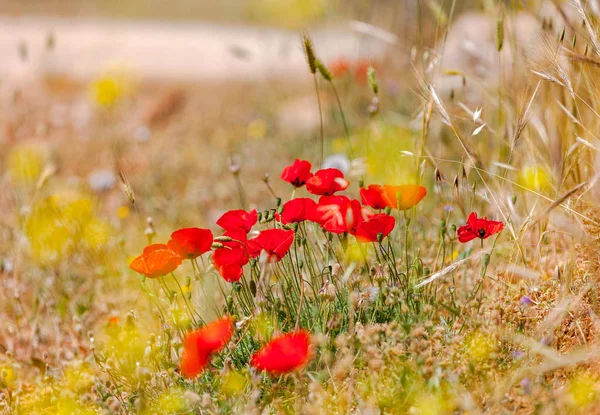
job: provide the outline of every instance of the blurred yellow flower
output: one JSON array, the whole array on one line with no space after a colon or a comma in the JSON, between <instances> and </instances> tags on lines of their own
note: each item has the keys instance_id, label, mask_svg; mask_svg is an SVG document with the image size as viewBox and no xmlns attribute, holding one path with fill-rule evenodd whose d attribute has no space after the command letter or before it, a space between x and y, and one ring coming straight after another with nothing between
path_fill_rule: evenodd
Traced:
<instances>
[{"instance_id":1,"label":"blurred yellow flower","mask_svg":"<svg viewBox=\"0 0 600 415\"><path fill-rule=\"evenodd\" d=\"M92 82L91 89L92 100L100 107L109 108L113 107L120 102L123 98L131 93L133 89L133 83L125 68L116 67L111 69L101 76Z\"/></svg>"},{"instance_id":2,"label":"blurred yellow flower","mask_svg":"<svg viewBox=\"0 0 600 415\"><path fill-rule=\"evenodd\" d=\"M117 216L122 220L128 217L130 213L130 209L128 206L122 205L124 206L120 206L117 210Z\"/></svg>"},{"instance_id":3,"label":"blurred yellow flower","mask_svg":"<svg viewBox=\"0 0 600 415\"><path fill-rule=\"evenodd\" d=\"M475 332L468 336L465 341L465 345L466 351L471 358L476 361L481 361L486 360L490 358L495 349L495 345L493 339L489 336L479 332Z\"/></svg>"},{"instance_id":4,"label":"blurred yellow flower","mask_svg":"<svg viewBox=\"0 0 600 415\"><path fill-rule=\"evenodd\" d=\"M28 217L25 226L26 234L29 240L31 252L34 258L44 264L55 263L76 250L87 249L95 250L107 244L110 234L110 226L105 222L95 217L94 210L94 203L91 199L80 193L72 191L67 191L54 194L44 200L37 203Z\"/></svg>"},{"instance_id":5,"label":"blurred yellow flower","mask_svg":"<svg viewBox=\"0 0 600 415\"><path fill-rule=\"evenodd\" d=\"M353 263L351 262L359 263L362 259L363 255L361 251L361 247L358 243L353 240L352 241L348 243L347 249L346 252L346 256L348 263Z\"/></svg>"},{"instance_id":6,"label":"blurred yellow flower","mask_svg":"<svg viewBox=\"0 0 600 415\"><path fill-rule=\"evenodd\" d=\"M97 250L106 246L109 240L111 233L111 226L106 222L96 218L93 218L85 224L82 231L82 235L81 240L89 250Z\"/></svg>"},{"instance_id":7,"label":"blurred yellow flower","mask_svg":"<svg viewBox=\"0 0 600 415\"><path fill-rule=\"evenodd\" d=\"M440 415L444 414L449 413L449 408L439 396L431 394L422 394L416 399L414 404L410 412L411 413L422 415Z\"/></svg>"},{"instance_id":8,"label":"blurred yellow flower","mask_svg":"<svg viewBox=\"0 0 600 415\"><path fill-rule=\"evenodd\" d=\"M8 365L0 367L0 374L2 383L6 385L6 387L12 388L15 384L17 378L13 367Z\"/></svg>"},{"instance_id":9,"label":"blurred yellow flower","mask_svg":"<svg viewBox=\"0 0 600 415\"><path fill-rule=\"evenodd\" d=\"M248 137L254 139L259 139L263 138L266 134L267 129L267 125L265 121L261 119L256 119L249 123L247 130Z\"/></svg>"},{"instance_id":10,"label":"blurred yellow flower","mask_svg":"<svg viewBox=\"0 0 600 415\"><path fill-rule=\"evenodd\" d=\"M34 184L40 176L43 170L45 162L46 162L44 154L41 148L31 145L22 145L12 149L8 155L7 162L7 170L9 175L13 181L19 184Z\"/></svg>"},{"instance_id":11,"label":"blurred yellow flower","mask_svg":"<svg viewBox=\"0 0 600 415\"><path fill-rule=\"evenodd\" d=\"M262 20L291 27L298 27L304 25L309 22L323 16L331 2L330 0L252 0L249 4L249 9L251 13Z\"/></svg>"},{"instance_id":12,"label":"blurred yellow flower","mask_svg":"<svg viewBox=\"0 0 600 415\"><path fill-rule=\"evenodd\" d=\"M519 176L519 184L525 188L539 192L547 190L551 188L551 176L547 170L543 167L538 165L534 165L523 168Z\"/></svg>"},{"instance_id":13,"label":"blurred yellow flower","mask_svg":"<svg viewBox=\"0 0 600 415\"><path fill-rule=\"evenodd\" d=\"M65 369L63 381L64 387L73 392L80 394L86 393L90 391L94 383L94 376L93 372L89 366L82 362L78 362L73 364Z\"/></svg>"},{"instance_id":14,"label":"blurred yellow flower","mask_svg":"<svg viewBox=\"0 0 600 415\"><path fill-rule=\"evenodd\" d=\"M569 383L568 390L569 394L572 399L574 404L579 407L584 407L597 400L598 396L598 389L594 380L588 373L582 373L576 375Z\"/></svg>"},{"instance_id":15,"label":"blurred yellow flower","mask_svg":"<svg viewBox=\"0 0 600 415\"><path fill-rule=\"evenodd\" d=\"M156 413L168 415L173 414L177 414L187 412L187 401L182 390L176 388L172 388L164 393L158 400L157 408L155 408Z\"/></svg>"},{"instance_id":16,"label":"blurred yellow flower","mask_svg":"<svg viewBox=\"0 0 600 415\"><path fill-rule=\"evenodd\" d=\"M334 153L344 153L346 149L347 143L346 145L346 140L343 138L337 138L331 141L331 152Z\"/></svg>"},{"instance_id":17,"label":"blurred yellow flower","mask_svg":"<svg viewBox=\"0 0 600 415\"><path fill-rule=\"evenodd\" d=\"M243 392L247 384L247 379L240 373L236 371L232 370L224 375L221 386L223 393L229 396L234 395L238 393Z\"/></svg>"},{"instance_id":18,"label":"blurred yellow flower","mask_svg":"<svg viewBox=\"0 0 600 415\"><path fill-rule=\"evenodd\" d=\"M117 82L114 78L107 77L101 78L95 81L93 85L93 90L95 102L99 105L103 107L110 107L114 105L122 95L122 91Z\"/></svg>"}]
</instances>

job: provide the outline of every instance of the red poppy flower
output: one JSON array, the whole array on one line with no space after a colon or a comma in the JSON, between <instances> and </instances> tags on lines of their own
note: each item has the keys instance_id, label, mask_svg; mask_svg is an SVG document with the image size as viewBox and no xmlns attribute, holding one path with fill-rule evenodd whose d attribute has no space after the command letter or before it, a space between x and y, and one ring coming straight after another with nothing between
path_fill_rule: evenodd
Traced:
<instances>
[{"instance_id":1,"label":"red poppy flower","mask_svg":"<svg viewBox=\"0 0 600 415\"><path fill-rule=\"evenodd\" d=\"M348 74L350 64L348 60L342 57L330 63L328 68L334 78L339 78L343 77Z\"/></svg>"},{"instance_id":2,"label":"red poppy flower","mask_svg":"<svg viewBox=\"0 0 600 415\"><path fill-rule=\"evenodd\" d=\"M383 187L379 185L369 185L368 188L361 188L360 192L362 203L371 207L375 209L384 209L389 206L391 207L386 198L383 197Z\"/></svg>"},{"instance_id":3,"label":"red poppy flower","mask_svg":"<svg viewBox=\"0 0 600 415\"><path fill-rule=\"evenodd\" d=\"M316 206L316 202L309 198L297 198L289 201L284 204L282 212L280 216L280 221L284 224L301 222L307 220L311 217L313 211Z\"/></svg>"},{"instance_id":4,"label":"red poppy flower","mask_svg":"<svg viewBox=\"0 0 600 415\"><path fill-rule=\"evenodd\" d=\"M258 236L248 241L248 247L250 252L250 256L255 257L259 256L263 250L267 253L267 262L279 262L288 252L294 240L295 233L291 230L277 229L269 229L260 232Z\"/></svg>"},{"instance_id":5,"label":"red poppy flower","mask_svg":"<svg viewBox=\"0 0 600 415\"><path fill-rule=\"evenodd\" d=\"M301 187L313 176L311 172L311 163L305 160L296 159L293 164L284 168L281 175L281 179L291 184L295 187Z\"/></svg>"},{"instance_id":6,"label":"red poppy flower","mask_svg":"<svg viewBox=\"0 0 600 415\"><path fill-rule=\"evenodd\" d=\"M132 261L129 266L133 270L150 278L155 278L163 276L172 272L181 264L182 260L181 256L172 250L165 244L152 244L143 249L143 253Z\"/></svg>"},{"instance_id":7,"label":"red poppy flower","mask_svg":"<svg viewBox=\"0 0 600 415\"><path fill-rule=\"evenodd\" d=\"M192 332L187 335L183 343L183 351L180 360L179 367L182 375L187 378L193 378L199 375L204 369L208 363L210 356L210 354L204 350L197 347L197 336Z\"/></svg>"},{"instance_id":8,"label":"red poppy flower","mask_svg":"<svg viewBox=\"0 0 600 415\"><path fill-rule=\"evenodd\" d=\"M333 168L329 168L325 169L322 169L316 172L306 183L306 187L309 192L318 195L332 195L339 191L345 190L349 185L348 181L344 179L344 175L340 170Z\"/></svg>"},{"instance_id":9,"label":"red poppy flower","mask_svg":"<svg viewBox=\"0 0 600 415\"><path fill-rule=\"evenodd\" d=\"M180 362L180 369L182 374L189 379L199 375L208 363L211 354L219 351L229 342L233 334L234 328L234 319L228 316L226 316L218 320L208 324L203 327L188 333L185 337L183 343L183 351Z\"/></svg>"},{"instance_id":10,"label":"red poppy flower","mask_svg":"<svg viewBox=\"0 0 600 415\"><path fill-rule=\"evenodd\" d=\"M360 222L352 232L352 233L356 238L358 242L377 242L380 234L384 238L390 234L395 225L395 217L385 214L376 214L363 221Z\"/></svg>"},{"instance_id":11,"label":"red poppy flower","mask_svg":"<svg viewBox=\"0 0 600 415\"><path fill-rule=\"evenodd\" d=\"M248 263L249 259L246 245L247 241L245 231L239 230L225 232L224 236L228 236L235 240L228 242L223 242L223 248L219 248L214 250L212 257L213 264L221 276L228 282L238 282L243 273L243 266Z\"/></svg>"},{"instance_id":12,"label":"red poppy flower","mask_svg":"<svg viewBox=\"0 0 600 415\"><path fill-rule=\"evenodd\" d=\"M293 371L305 365L310 358L309 348L310 342L310 334L302 330L280 336L274 339L263 347L251 357L251 363L252 366L261 371L265 371L271 374L280 374Z\"/></svg>"},{"instance_id":13,"label":"red poppy flower","mask_svg":"<svg viewBox=\"0 0 600 415\"><path fill-rule=\"evenodd\" d=\"M471 212L465 225L458 228L457 232L458 238L461 243L466 243L476 238L485 239L499 232L504 228L504 224L501 222L489 220L486 217L478 218L476 212Z\"/></svg>"},{"instance_id":14,"label":"red poppy flower","mask_svg":"<svg viewBox=\"0 0 600 415\"><path fill-rule=\"evenodd\" d=\"M256 223L258 218L256 210L253 210L249 212L242 210L230 210L224 214L217 220L216 224L225 230L228 231L242 230L246 233L248 233Z\"/></svg>"},{"instance_id":15,"label":"red poppy flower","mask_svg":"<svg viewBox=\"0 0 600 415\"><path fill-rule=\"evenodd\" d=\"M339 234L351 231L361 221L372 214L362 207L357 200L352 200L345 196L342 195L338 196L324 196L320 198L318 204L313 210L311 220L321 225L328 232Z\"/></svg>"},{"instance_id":16,"label":"red poppy flower","mask_svg":"<svg viewBox=\"0 0 600 415\"><path fill-rule=\"evenodd\" d=\"M211 231L207 229L193 228L186 228L175 231L171 234L171 238L167 245L170 249L179 254L182 258L189 259L193 259L211 250L211 248L213 241L213 235Z\"/></svg>"}]
</instances>

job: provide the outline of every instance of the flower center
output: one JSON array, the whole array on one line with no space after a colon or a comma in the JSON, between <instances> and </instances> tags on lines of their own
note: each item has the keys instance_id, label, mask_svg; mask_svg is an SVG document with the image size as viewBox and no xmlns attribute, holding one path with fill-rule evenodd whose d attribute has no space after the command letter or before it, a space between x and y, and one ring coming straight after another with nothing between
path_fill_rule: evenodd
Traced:
<instances>
[{"instance_id":1,"label":"flower center","mask_svg":"<svg viewBox=\"0 0 600 415\"><path fill-rule=\"evenodd\" d=\"M482 238L486 235L486 233L485 229L482 228L478 230L478 235L481 239Z\"/></svg>"}]
</instances>

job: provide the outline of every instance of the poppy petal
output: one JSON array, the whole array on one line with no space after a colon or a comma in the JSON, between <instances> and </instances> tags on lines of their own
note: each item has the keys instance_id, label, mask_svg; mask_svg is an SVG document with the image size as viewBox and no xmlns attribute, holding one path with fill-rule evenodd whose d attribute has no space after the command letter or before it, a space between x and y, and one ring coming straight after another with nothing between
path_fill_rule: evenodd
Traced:
<instances>
[{"instance_id":1,"label":"poppy petal","mask_svg":"<svg viewBox=\"0 0 600 415\"><path fill-rule=\"evenodd\" d=\"M242 230L248 233L252 228L256 224L258 217L256 210L253 210L249 212L242 210L230 210L224 214L217 220L216 224L222 228L227 231L231 231Z\"/></svg>"},{"instance_id":2,"label":"poppy petal","mask_svg":"<svg viewBox=\"0 0 600 415\"><path fill-rule=\"evenodd\" d=\"M214 239L212 233L209 229L193 228L184 228L176 231L171 234L171 238L167 245L170 249L179 254L182 258L193 259L211 250L211 247Z\"/></svg>"},{"instance_id":3,"label":"poppy petal","mask_svg":"<svg viewBox=\"0 0 600 415\"><path fill-rule=\"evenodd\" d=\"M309 161L296 159L293 164L284 168L281 175L281 179L291 184L295 187L300 187L304 185L312 176L311 169L311 165Z\"/></svg>"},{"instance_id":4,"label":"poppy petal","mask_svg":"<svg viewBox=\"0 0 600 415\"><path fill-rule=\"evenodd\" d=\"M290 372L304 366L308 361L310 357L309 351L310 339L310 335L306 332L301 330L296 332L285 334L274 339L263 347L251 357L251 365L255 368L261 371L265 371L271 374L280 374Z\"/></svg>"}]
</instances>

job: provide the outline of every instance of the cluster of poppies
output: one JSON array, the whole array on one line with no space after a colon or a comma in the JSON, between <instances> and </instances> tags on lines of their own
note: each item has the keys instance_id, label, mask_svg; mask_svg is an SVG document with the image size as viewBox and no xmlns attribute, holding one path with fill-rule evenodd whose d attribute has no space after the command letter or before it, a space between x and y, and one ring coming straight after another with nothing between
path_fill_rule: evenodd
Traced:
<instances>
[{"instance_id":1,"label":"cluster of poppies","mask_svg":"<svg viewBox=\"0 0 600 415\"><path fill-rule=\"evenodd\" d=\"M305 186L308 192L321 197L317 201L304 197L293 199L284 204L274 216L276 228L263 230L250 239L249 235L260 216L256 211L232 210L225 213L215 223L225 231L222 236L215 238L209 229L188 228L175 231L167 244L151 244L129 265L132 269L153 279L173 272L185 258L192 260L212 250L212 261L215 268L227 282L238 282L243 273L243 267L253 258L262 257L267 263L276 263L286 255L294 241L295 233L290 224L308 221L316 223L325 231L336 234L350 233L360 242L377 242L388 236L395 226L395 218L387 213L381 213L381 209L411 209L426 195L426 188L417 185L385 186L372 185L360 191L362 202L336 193L344 190L350 185L340 170L332 168L322 169L313 174L309 161L296 159L294 163L283 170L280 178L297 188Z\"/></svg>"},{"instance_id":2,"label":"cluster of poppies","mask_svg":"<svg viewBox=\"0 0 600 415\"><path fill-rule=\"evenodd\" d=\"M209 363L212 355L222 350L228 344L232 337L235 329L234 319L228 315L191 332L187 333L183 342L183 350L179 365L181 374L187 378L194 378L203 372ZM275 375L291 372L304 366L310 358L309 346L310 342L310 335L302 329L294 332L285 334L274 338L255 353L252 357L250 363L255 369Z\"/></svg>"},{"instance_id":3,"label":"cluster of poppies","mask_svg":"<svg viewBox=\"0 0 600 415\"><path fill-rule=\"evenodd\" d=\"M335 193L345 190L349 185L342 172L334 168L322 169L313 174L311 170L311 165L308 161L296 159L292 165L288 166L283 170L281 178L297 188L305 185L308 192L321 197L316 202L309 198L295 198L284 204L280 218L281 223L285 224L302 222L306 220L317 223L327 232L338 234L348 233L354 235L359 242L377 242L388 236L395 226L395 218L387 213L380 213L382 209L394 209L404 210L412 208L421 201L426 194L426 189L420 185L385 186L373 185L360 190L362 203L343 195L335 195ZM368 208L374 209L380 212L374 212Z\"/></svg>"},{"instance_id":4,"label":"cluster of poppies","mask_svg":"<svg viewBox=\"0 0 600 415\"><path fill-rule=\"evenodd\" d=\"M183 260L193 260L202 255L212 251L212 263L221 276L228 282L238 282L243 274L243 268L253 257L270 264L278 262L285 257L294 242L297 224L308 221L318 224L324 231L335 234L353 234L358 242L380 242L391 233L395 226L395 218L390 214L392 209L407 210L418 204L426 196L426 188L418 185L372 185L360 189L361 202L336 193L346 190L349 184L340 170L330 168L318 170L313 175L309 161L296 159L292 165L286 166L281 175L281 179L291 184L295 189L305 186L308 192L319 197L317 201L307 197L293 198L281 206L267 221L275 220L274 228L251 232L261 216L257 211L231 210L222 215L215 223L224 230L222 235L215 238L211 230L198 228L185 228L173 232L167 244L153 244L146 247L141 254L131 262L130 268L150 278L157 278L173 272L180 266ZM234 332L234 320L230 317L225 317L187 334L184 340L180 368L184 377L193 378L202 372L209 362L211 355L223 349L230 340ZM257 369L273 373L286 373L304 365L309 359L309 334L302 330L277 337L252 356L251 365ZM474 212L469 215L466 224L457 229L458 240L463 243L479 238L483 240L503 230L503 223L481 218Z\"/></svg>"}]
</instances>

